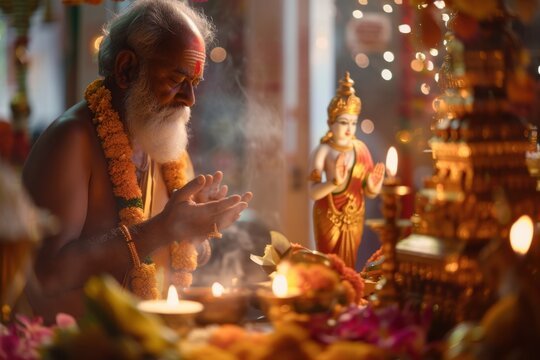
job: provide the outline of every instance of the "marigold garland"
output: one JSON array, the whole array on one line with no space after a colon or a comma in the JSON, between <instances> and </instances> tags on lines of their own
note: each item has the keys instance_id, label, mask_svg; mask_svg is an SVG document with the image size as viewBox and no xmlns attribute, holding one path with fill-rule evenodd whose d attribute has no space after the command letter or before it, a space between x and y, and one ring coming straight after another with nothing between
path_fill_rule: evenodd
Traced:
<instances>
[{"instance_id":1,"label":"marigold garland","mask_svg":"<svg viewBox=\"0 0 540 360\"><path fill-rule=\"evenodd\" d=\"M85 94L85 98L94 116L93 120L108 164L108 171L119 211L120 225L130 226L144 221L145 217L143 209L142 192L137 182L135 166L132 161L133 152L127 135L118 114L112 107L112 94L104 85L102 80L96 80L87 87ZM174 285L180 287L187 287L191 285L192 279L191 271L195 270L197 266L197 250L191 242L184 241L180 243L174 242L170 244L172 274L170 279ZM156 271L155 263L141 263L141 265L130 270L128 286L134 294L144 299L156 299L161 297L157 288ZM169 195L176 189L181 188L187 181L185 171L187 167L187 153L179 161L171 162L162 165L163 176Z\"/></svg>"},{"instance_id":2,"label":"marigold garland","mask_svg":"<svg viewBox=\"0 0 540 360\"><path fill-rule=\"evenodd\" d=\"M364 282L360 275L353 269L349 267L347 267L343 260L339 256L335 254L326 254L326 255L332 264L333 268L339 273L342 282L349 282L352 288L355 292L354 302L358 304L360 303L364 294ZM351 288L346 288L349 290ZM349 294L348 298L351 296Z\"/></svg>"}]
</instances>

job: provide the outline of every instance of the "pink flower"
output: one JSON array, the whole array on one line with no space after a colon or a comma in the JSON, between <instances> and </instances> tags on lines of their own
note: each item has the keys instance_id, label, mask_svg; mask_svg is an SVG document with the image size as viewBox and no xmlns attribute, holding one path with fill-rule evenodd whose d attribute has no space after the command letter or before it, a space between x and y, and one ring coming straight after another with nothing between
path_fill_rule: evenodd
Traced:
<instances>
[{"instance_id":1,"label":"pink flower","mask_svg":"<svg viewBox=\"0 0 540 360\"><path fill-rule=\"evenodd\" d=\"M332 343L338 341L361 341L372 344L397 354L406 355L413 359L420 359L426 344L427 330L429 328L430 318L429 314L418 316L411 311L393 306L377 309L370 307L359 308L355 306L350 308L340 316L334 326L328 326L326 321L320 321L311 324L311 332L313 336L323 343Z\"/></svg>"},{"instance_id":2,"label":"pink flower","mask_svg":"<svg viewBox=\"0 0 540 360\"><path fill-rule=\"evenodd\" d=\"M71 315L64 313L58 313L56 317L56 323L59 329L68 329L77 327L76 321L75 320Z\"/></svg>"},{"instance_id":3,"label":"pink flower","mask_svg":"<svg viewBox=\"0 0 540 360\"><path fill-rule=\"evenodd\" d=\"M47 344L51 343L56 326L50 327L44 326L42 317L31 318L21 315L16 315L15 321L7 327L0 327L0 359L25 360L29 360L40 359L39 349ZM74 318L67 314L59 313L56 319L58 328L71 328L77 326Z\"/></svg>"}]
</instances>

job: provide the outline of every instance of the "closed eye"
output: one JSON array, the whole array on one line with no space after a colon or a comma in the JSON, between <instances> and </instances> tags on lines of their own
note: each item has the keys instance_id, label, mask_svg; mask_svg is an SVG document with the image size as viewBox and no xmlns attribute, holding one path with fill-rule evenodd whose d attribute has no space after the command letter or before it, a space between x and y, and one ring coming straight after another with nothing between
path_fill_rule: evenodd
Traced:
<instances>
[{"instance_id":1,"label":"closed eye","mask_svg":"<svg viewBox=\"0 0 540 360\"><path fill-rule=\"evenodd\" d=\"M189 81L194 88L196 88L200 83L203 79L201 78L196 78L190 79L186 76L178 76L174 78L171 78L171 83L172 87L177 87L181 86L188 81Z\"/></svg>"}]
</instances>

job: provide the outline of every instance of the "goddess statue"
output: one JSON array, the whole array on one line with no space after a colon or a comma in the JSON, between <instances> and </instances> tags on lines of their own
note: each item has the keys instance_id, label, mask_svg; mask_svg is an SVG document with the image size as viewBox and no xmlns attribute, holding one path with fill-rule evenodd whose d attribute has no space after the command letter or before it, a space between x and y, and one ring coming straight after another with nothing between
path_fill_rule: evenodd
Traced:
<instances>
[{"instance_id":1,"label":"goddess statue","mask_svg":"<svg viewBox=\"0 0 540 360\"><path fill-rule=\"evenodd\" d=\"M374 166L370 152L364 143L355 137L358 117L361 109L361 99L355 95L354 82L347 71L344 78L340 80L336 95L331 101L327 109L329 130L312 153L310 162L309 193L311 198L315 201L313 210L314 222L314 230L317 250L326 253L334 253L341 257L347 266L355 268L358 249L362 238L365 212L364 195L375 197L380 192L385 170L384 164L378 163ZM321 178L324 172L325 181Z\"/></svg>"}]
</instances>

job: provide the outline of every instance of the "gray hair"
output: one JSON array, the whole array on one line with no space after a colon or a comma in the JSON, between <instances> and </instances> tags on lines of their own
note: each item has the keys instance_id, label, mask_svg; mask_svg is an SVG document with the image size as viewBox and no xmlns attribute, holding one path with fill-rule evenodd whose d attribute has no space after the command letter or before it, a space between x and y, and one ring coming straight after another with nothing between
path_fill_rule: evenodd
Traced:
<instances>
[{"instance_id":1,"label":"gray hair","mask_svg":"<svg viewBox=\"0 0 540 360\"><path fill-rule=\"evenodd\" d=\"M181 1L177 0L138 0L133 3L125 13L119 15L106 25L103 30L104 34L100 47L98 57L99 74L105 77L113 74L116 56L121 50L131 49L140 55L146 57L155 52L160 43L169 35L174 33L178 26L186 24L185 16L193 21L206 44L212 43L214 36L214 26L204 15ZM187 25L180 27L187 29Z\"/></svg>"}]
</instances>

